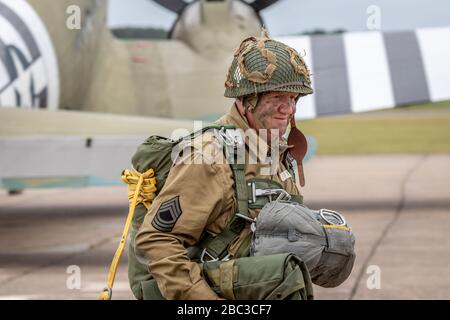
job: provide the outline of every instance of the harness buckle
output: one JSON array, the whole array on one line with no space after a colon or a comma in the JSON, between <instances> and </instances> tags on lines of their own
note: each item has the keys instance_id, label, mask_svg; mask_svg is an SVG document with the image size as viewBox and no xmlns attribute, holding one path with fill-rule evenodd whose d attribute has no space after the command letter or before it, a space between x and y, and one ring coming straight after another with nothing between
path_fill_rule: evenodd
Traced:
<instances>
[{"instance_id":1,"label":"harness buckle","mask_svg":"<svg viewBox=\"0 0 450 320\"><path fill-rule=\"evenodd\" d=\"M236 130L238 129L226 129L222 127L222 128L217 131L219 135L227 146L238 147L242 145L243 145L243 141L242 136L239 131Z\"/></svg>"},{"instance_id":2,"label":"harness buckle","mask_svg":"<svg viewBox=\"0 0 450 320\"><path fill-rule=\"evenodd\" d=\"M346 221L345 219L339 212L328 209L320 209L319 212L320 217L329 224L331 225L344 226L346 225Z\"/></svg>"},{"instance_id":3,"label":"harness buckle","mask_svg":"<svg viewBox=\"0 0 450 320\"><path fill-rule=\"evenodd\" d=\"M207 249L208 248L204 248L202 252L200 257L200 261L203 263L208 262L212 262L219 261L219 258L215 257L208 252ZM205 255L211 259L206 261L205 260Z\"/></svg>"},{"instance_id":4,"label":"harness buckle","mask_svg":"<svg viewBox=\"0 0 450 320\"><path fill-rule=\"evenodd\" d=\"M284 200L288 201L291 199L291 195L285 190L280 188L272 189L257 189L255 184L256 183L252 182L248 184L251 188L251 199L248 200L250 204L255 203L256 203L256 197L266 196L268 197L270 202L275 201L279 201ZM277 199L273 200L272 196L278 194Z\"/></svg>"},{"instance_id":5,"label":"harness buckle","mask_svg":"<svg viewBox=\"0 0 450 320\"><path fill-rule=\"evenodd\" d=\"M291 200L291 196L288 192L283 189L278 189L280 190L280 194L279 195L275 201L279 201L284 200L288 201Z\"/></svg>"},{"instance_id":6,"label":"harness buckle","mask_svg":"<svg viewBox=\"0 0 450 320\"><path fill-rule=\"evenodd\" d=\"M240 213L236 213L235 215L239 217L252 223L255 222L255 219L249 217L245 215Z\"/></svg>"},{"instance_id":7,"label":"harness buckle","mask_svg":"<svg viewBox=\"0 0 450 320\"><path fill-rule=\"evenodd\" d=\"M203 263L208 262L225 261L226 261L230 260L230 256L231 256L229 253L224 257L221 259L220 259L217 257L215 257L207 251L207 248L204 248L202 252L200 257L200 261ZM205 256L206 256L210 258L209 260L205 260Z\"/></svg>"}]
</instances>

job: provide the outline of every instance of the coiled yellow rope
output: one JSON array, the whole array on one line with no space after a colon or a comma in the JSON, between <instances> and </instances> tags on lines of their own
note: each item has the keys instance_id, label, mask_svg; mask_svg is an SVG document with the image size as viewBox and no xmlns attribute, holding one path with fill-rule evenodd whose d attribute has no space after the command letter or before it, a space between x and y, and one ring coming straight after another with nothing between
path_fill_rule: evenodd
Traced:
<instances>
[{"instance_id":1,"label":"coiled yellow rope","mask_svg":"<svg viewBox=\"0 0 450 320\"><path fill-rule=\"evenodd\" d=\"M128 184L129 210L125 225L119 245L116 251L112 262L110 268L108 276L107 285L100 295L99 300L110 300L112 296L112 290L119 262L124 249L134 214L136 206L141 203L148 209L150 208L152 202L156 195L156 180L153 169L150 169L142 174L134 170L124 170L122 173L122 181Z\"/></svg>"}]
</instances>

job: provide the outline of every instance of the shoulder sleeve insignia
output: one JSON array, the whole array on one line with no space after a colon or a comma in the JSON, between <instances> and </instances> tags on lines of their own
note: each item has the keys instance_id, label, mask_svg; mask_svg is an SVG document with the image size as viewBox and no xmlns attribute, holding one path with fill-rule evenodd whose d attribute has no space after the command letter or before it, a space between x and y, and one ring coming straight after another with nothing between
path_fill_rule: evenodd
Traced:
<instances>
[{"instance_id":1,"label":"shoulder sleeve insignia","mask_svg":"<svg viewBox=\"0 0 450 320\"><path fill-rule=\"evenodd\" d=\"M152 222L152 226L156 229L163 232L170 232L173 228L176 222L182 213L182 212L179 200L179 195L173 198L162 203L159 208Z\"/></svg>"}]
</instances>

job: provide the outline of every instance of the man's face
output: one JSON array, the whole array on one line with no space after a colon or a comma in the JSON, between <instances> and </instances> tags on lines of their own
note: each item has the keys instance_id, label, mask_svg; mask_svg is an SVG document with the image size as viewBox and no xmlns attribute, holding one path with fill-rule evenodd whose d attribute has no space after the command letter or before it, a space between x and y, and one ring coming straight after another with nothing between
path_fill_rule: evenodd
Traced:
<instances>
[{"instance_id":1,"label":"man's face","mask_svg":"<svg viewBox=\"0 0 450 320\"><path fill-rule=\"evenodd\" d=\"M250 127L257 130L262 129L267 129L270 135L270 129L279 129L279 136L282 136L286 131L290 118L295 114L296 108L296 99L298 95L297 93L285 92L269 92L262 95L259 100L254 112L247 112L247 117Z\"/></svg>"}]
</instances>

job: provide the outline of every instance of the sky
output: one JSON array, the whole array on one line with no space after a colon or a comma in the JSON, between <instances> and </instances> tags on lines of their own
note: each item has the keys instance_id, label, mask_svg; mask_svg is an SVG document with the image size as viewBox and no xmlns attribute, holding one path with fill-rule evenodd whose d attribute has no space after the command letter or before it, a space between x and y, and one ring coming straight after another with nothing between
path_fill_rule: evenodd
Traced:
<instances>
[{"instance_id":1,"label":"sky","mask_svg":"<svg viewBox=\"0 0 450 320\"><path fill-rule=\"evenodd\" d=\"M295 34L316 29L323 29L329 31L340 29L344 29L348 31L367 31L367 21L373 21L374 12L371 6L377 6L379 11L381 31L396 31L430 27L450 26L450 1L445 0L312 0L282 0L264 10L261 14L266 26L273 36ZM175 14L169 11L150 0L110 0L110 9L108 17L108 23L110 27L125 26L146 26L159 27L169 30L176 18Z\"/></svg>"}]
</instances>

